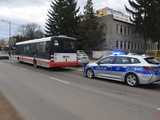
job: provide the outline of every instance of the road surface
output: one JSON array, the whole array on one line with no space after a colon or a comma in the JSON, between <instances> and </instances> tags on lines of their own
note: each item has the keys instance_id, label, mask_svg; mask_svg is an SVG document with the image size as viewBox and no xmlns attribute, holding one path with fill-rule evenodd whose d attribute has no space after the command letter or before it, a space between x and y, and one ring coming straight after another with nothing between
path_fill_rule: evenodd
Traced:
<instances>
[{"instance_id":1,"label":"road surface","mask_svg":"<svg viewBox=\"0 0 160 120\"><path fill-rule=\"evenodd\" d=\"M11 103L21 114L25 120L160 120L160 85L146 86L141 86L137 88L131 88L122 83L104 80L102 79L91 80L82 77L82 73L68 69L61 69L49 70L40 68L36 69L29 65L17 63L11 63L6 60L2 60L4 61L0 61L0 91L2 91Z\"/></svg>"}]
</instances>

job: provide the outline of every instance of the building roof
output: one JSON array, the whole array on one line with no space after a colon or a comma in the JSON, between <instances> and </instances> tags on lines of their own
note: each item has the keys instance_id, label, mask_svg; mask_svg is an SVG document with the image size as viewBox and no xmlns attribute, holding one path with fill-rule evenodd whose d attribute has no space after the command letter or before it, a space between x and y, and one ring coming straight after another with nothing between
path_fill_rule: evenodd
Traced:
<instances>
[{"instance_id":1,"label":"building roof","mask_svg":"<svg viewBox=\"0 0 160 120\"><path fill-rule=\"evenodd\" d=\"M112 9L108 7L107 7L97 10L97 16L100 17L111 15L113 15L113 19L124 22L132 24L132 21L131 21L129 16L119 11Z\"/></svg>"}]
</instances>

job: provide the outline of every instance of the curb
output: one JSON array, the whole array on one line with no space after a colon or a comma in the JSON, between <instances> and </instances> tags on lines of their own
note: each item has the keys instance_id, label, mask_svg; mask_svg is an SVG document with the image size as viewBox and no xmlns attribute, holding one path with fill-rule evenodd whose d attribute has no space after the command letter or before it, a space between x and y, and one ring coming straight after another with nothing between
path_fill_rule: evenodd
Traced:
<instances>
[{"instance_id":1,"label":"curb","mask_svg":"<svg viewBox=\"0 0 160 120\"><path fill-rule=\"evenodd\" d=\"M76 68L77 67L71 67L70 69L74 70L75 71L82 72L83 70L82 69L84 68L80 67Z\"/></svg>"}]
</instances>

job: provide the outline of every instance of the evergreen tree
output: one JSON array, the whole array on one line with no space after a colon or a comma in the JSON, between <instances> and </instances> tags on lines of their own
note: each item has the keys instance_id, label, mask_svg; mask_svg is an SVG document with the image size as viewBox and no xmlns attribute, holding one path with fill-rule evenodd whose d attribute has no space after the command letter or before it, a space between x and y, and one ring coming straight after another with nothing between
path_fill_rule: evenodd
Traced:
<instances>
[{"instance_id":1,"label":"evergreen tree","mask_svg":"<svg viewBox=\"0 0 160 120\"><path fill-rule=\"evenodd\" d=\"M92 0L87 0L87 2L84 8L84 12L85 18L86 20L90 20L91 18L95 18L94 7L93 9L93 4Z\"/></svg>"},{"instance_id":2,"label":"evergreen tree","mask_svg":"<svg viewBox=\"0 0 160 120\"><path fill-rule=\"evenodd\" d=\"M158 42L158 48L160 51L160 26L159 28L160 24L160 1L158 0L153 0L152 3L152 9L150 10L151 22L150 27L149 25L150 29L150 34L149 34L152 40L156 42Z\"/></svg>"},{"instance_id":3,"label":"evergreen tree","mask_svg":"<svg viewBox=\"0 0 160 120\"><path fill-rule=\"evenodd\" d=\"M80 30L79 32L80 34L80 47L90 54L91 55L92 50L94 50L99 49L101 44L102 44L104 39L103 38L103 34L104 36L102 29L103 31L103 28L101 24L100 26L98 19L95 15L94 11L93 4L92 0L87 0L87 2L84 8L84 16L83 14L81 18L80 28L79 26Z\"/></svg>"},{"instance_id":4,"label":"evergreen tree","mask_svg":"<svg viewBox=\"0 0 160 120\"><path fill-rule=\"evenodd\" d=\"M63 34L64 35L73 36L77 35L76 28L77 30L78 20L77 14L79 11L79 7L77 10L77 2L74 0L56 0L53 2L52 0L51 4L50 9L48 12L48 19L46 23L46 32L47 36L51 36Z\"/></svg>"},{"instance_id":5,"label":"evergreen tree","mask_svg":"<svg viewBox=\"0 0 160 120\"><path fill-rule=\"evenodd\" d=\"M148 39L152 39L154 41L159 41L160 39L160 30L158 26L160 26L160 18L159 20L160 14L160 1L158 0L129 0L129 3L132 8L133 9L130 9L126 7L126 10L132 15L131 20L136 26L136 30L140 33L143 34L145 42L147 42Z\"/></svg>"}]
</instances>

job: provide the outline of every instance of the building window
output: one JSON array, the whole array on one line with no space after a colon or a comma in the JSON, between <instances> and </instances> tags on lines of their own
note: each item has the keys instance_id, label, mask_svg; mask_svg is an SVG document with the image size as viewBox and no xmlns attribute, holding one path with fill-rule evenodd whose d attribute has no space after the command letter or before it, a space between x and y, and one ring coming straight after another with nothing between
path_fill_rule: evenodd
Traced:
<instances>
[{"instance_id":1,"label":"building window","mask_svg":"<svg viewBox=\"0 0 160 120\"><path fill-rule=\"evenodd\" d=\"M131 47L132 51L134 48L134 44L135 43L131 42Z\"/></svg>"},{"instance_id":2,"label":"building window","mask_svg":"<svg viewBox=\"0 0 160 120\"><path fill-rule=\"evenodd\" d=\"M128 35L130 35L130 27L128 27Z\"/></svg>"},{"instance_id":3,"label":"building window","mask_svg":"<svg viewBox=\"0 0 160 120\"><path fill-rule=\"evenodd\" d=\"M121 40L120 45L120 49L124 48L123 47L123 42Z\"/></svg>"},{"instance_id":4,"label":"building window","mask_svg":"<svg viewBox=\"0 0 160 120\"><path fill-rule=\"evenodd\" d=\"M132 34L135 34L135 30L136 32L135 28L132 28Z\"/></svg>"},{"instance_id":5,"label":"building window","mask_svg":"<svg viewBox=\"0 0 160 120\"><path fill-rule=\"evenodd\" d=\"M139 48L137 49L141 49L141 45L139 43Z\"/></svg>"},{"instance_id":6,"label":"building window","mask_svg":"<svg viewBox=\"0 0 160 120\"><path fill-rule=\"evenodd\" d=\"M127 35L127 29L125 25L124 30L124 35Z\"/></svg>"},{"instance_id":7,"label":"building window","mask_svg":"<svg viewBox=\"0 0 160 120\"><path fill-rule=\"evenodd\" d=\"M136 47L134 47L136 51L137 49L137 45L136 42L134 46Z\"/></svg>"},{"instance_id":8,"label":"building window","mask_svg":"<svg viewBox=\"0 0 160 120\"><path fill-rule=\"evenodd\" d=\"M121 36L123 33L123 27L122 29L123 26L121 24L120 31Z\"/></svg>"},{"instance_id":9,"label":"building window","mask_svg":"<svg viewBox=\"0 0 160 120\"><path fill-rule=\"evenodd\" d=\"M128 34L128 27L126 27L126 37Z\"/></svg>"},{"instance_id":10,"label":"building window","mask_svg":"<svg viewBox=\"0 0 160 120\"><path fill-rule=\"evenodd\" d=\"M116 44L116 48L119 48L119 41L117 39Z\"/></svg>"},{"instance_id":11,"label":"building window","mask_svg":"<svg viewBox=\"0 0 160 120\"><path fill-rule=\"evenodd\" d=\"M118 30L119 27L117 23L116 26L116 33L118 33L119 29Z\"/></svg>"},{"instance_id":12,"label":"building window","mask_svg":"<svg viewBox=\"0 0 160 120\"><path fill-rule=\"evenodd\" d=\"M144 44L141 44L141 49L145 48L144 47Z\"/></svg>"},{"instance_id":13,"label":"building window","mask_svg":"<svg viewBox=\"0 0 160 120\"><path fill-rule=\"evenodd\" d=\"M126 49L126 41L124 41L124 49Z\"/></svg>"},{"instance_id":14,"label":"building window","mask_svg":"<svg viewBox=\"0 0 160 120\"><path fill-rule=\"evenodd\" d=\"M128 51L130 48L130 40L128 43Z\"/></svg>"}]
</instances>

